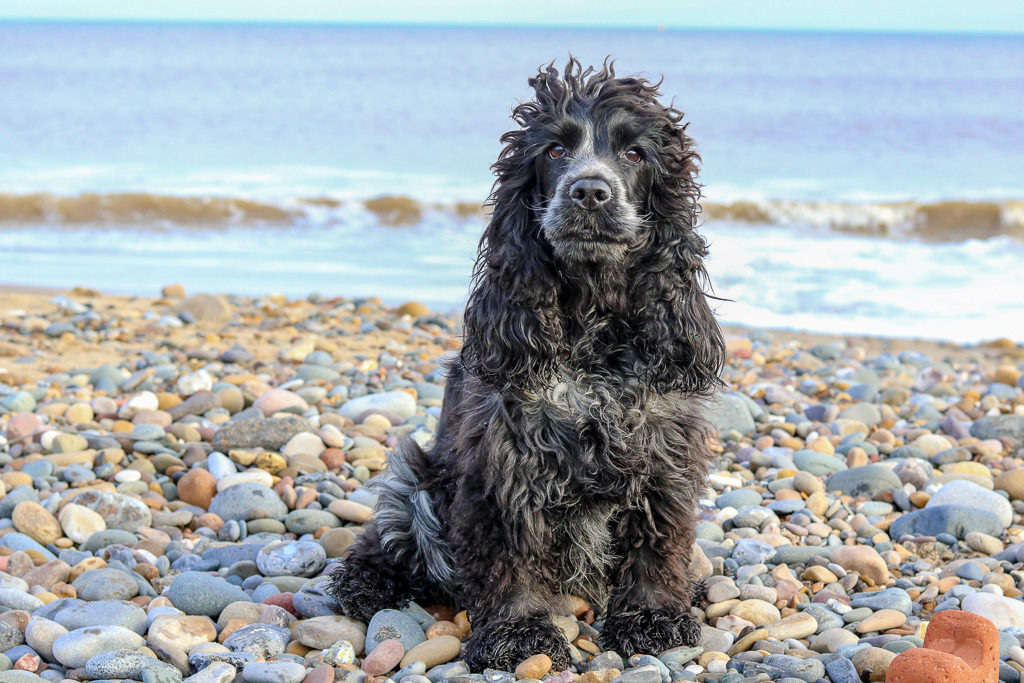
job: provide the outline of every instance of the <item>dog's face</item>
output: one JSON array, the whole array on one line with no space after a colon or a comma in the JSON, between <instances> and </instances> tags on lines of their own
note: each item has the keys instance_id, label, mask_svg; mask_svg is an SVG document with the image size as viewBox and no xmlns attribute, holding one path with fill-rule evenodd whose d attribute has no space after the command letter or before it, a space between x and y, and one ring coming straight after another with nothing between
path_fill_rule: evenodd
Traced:
<instances>
[{"instance_id":1,"label":"dog's face","mask_svg":"<svg viewBox=\"0 0 1024 683\"><path fill-rule=\"evenodd\" d=\"M644 137L643 129L624 106L598 109L581 102L578 107L544 129L535 146L540 151L536 163L539 190L543 199L540 218L543 234L552 246L556 256L566 262L604 262L621 260L637 236L643 221L641 206L652 182L654 146Z\"/></svg>"}]
</instances>

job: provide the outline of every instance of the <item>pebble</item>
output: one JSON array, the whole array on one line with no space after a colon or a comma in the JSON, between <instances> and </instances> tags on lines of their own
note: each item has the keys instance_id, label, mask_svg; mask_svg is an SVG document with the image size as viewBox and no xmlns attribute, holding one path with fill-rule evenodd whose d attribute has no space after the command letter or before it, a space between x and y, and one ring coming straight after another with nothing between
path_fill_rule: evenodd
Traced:
<instances>
[{"instance_id":1,"label":"pebble","mask_svg":"<svg viewBox=\"0 0 1024 683\"><path fill-rule=\"evenodd\" d=\"M361 668L369 675L383 675L396 667L402 659L405 653L405 648L399 640L393 639L388 639L380 642L364 659Z\"/></svg>"},{"instance_id":2,"label":"pebble","mask_svg":"<svg viewBox=\"0 0 1024 683\"><path fill-rule=\"evenodd\" d=\"M446 663L458 656L461 646L460 640L453 636L444 635L424 641L408 650L406 652L400 663L403 668L414 662L420 661L424 663L428 669L434 666Z\"/></svg>"},{"instance_id":3,"label":"pebble","mask_svg":"<svg viewBox=\"0 0 1024 683\"><path fill-rule=\"evenodd\" d=\"M407 652L426 640L423 628L409 615L401 611L388 609L377 612L367 625L365 646L368 652L376 649L378 644L386 640L397 640Z\"/></svg>"},{"instance_id":4,"label":"pebble","mask_svg":"<svg viewBox=\"0 0 1024 683\"><path fill-rule=\"evenodd\" d=\"M943 505L955 505L983 511L993 515L999 520L1001 527L1008 527L1013 521L1013 510L1009 501L1005 498L994 492L972 482L964 480L953 480L943 485L928 501L926 508Z\"/></svg>"},{"instance_id":5,"label":"pebble","mask_svg":"<svg viewBox=\"0 0 1024 683\"><path fill-rule=\"evenodd\" d=\"M201 615L216 617L231 603L239 601L250 601L249 596L240 588L220 578L196 571L186 571L174 578L166 592L166 596L174 606L190 615Z\"/></svg>"},{"instance_id":6,"label":"pebble","mask_svg":"<svg viewBox=\"0 0 1024 683\"><path fill-rule=\"evenodd\" d=\"M54 658L63 665L70 668L84 667L88 661L97 655L125 648L136 649L142 646L145 642L141 635L120 626L97 625L73 630L56 638L52 645L52 653Z\"/></svg>"},{"instance_id":7,"label":"pebble","mask_svg":"<svg viewBox=\"0 0 1024 683\"><path fill-rule=\"evenodd\" d=\"M318 543L306 541L280 541L264 546L256 556L256 563L259 570L264 576L312 576L318 574L326 564L326 554L322 546Z\"/></svg>"},{"instance_id":8,"label":"pebble","mask_svg":"<svg viewBox=\"0 0 1024 683\"><path fill-rule=\"evenodd\" d=\"M306 669L301 663L286 661L273 661L271 662L254 662L246 664L242 671L243 680L249 683L299 683L306 677Z\"/></svg>"}]
</instances>

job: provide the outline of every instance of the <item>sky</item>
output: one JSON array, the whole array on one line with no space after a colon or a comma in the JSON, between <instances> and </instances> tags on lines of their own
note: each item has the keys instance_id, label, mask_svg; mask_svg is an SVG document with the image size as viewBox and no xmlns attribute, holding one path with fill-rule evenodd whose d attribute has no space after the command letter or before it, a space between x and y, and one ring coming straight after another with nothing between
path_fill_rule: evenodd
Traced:
<instances>
[{"instance_id":1,"label":"sky","mask_svg":"<svg viewBox=\"0 0 1024 683\"><path fill-rule=\"evenodd\" d=\"M0 19L147 20L443 24L673 28L927 32L1024 33L1024 2L1018 0L893 0L541 0L301 0L45 0L0 0Z\"/></svg>"}]
</instances>

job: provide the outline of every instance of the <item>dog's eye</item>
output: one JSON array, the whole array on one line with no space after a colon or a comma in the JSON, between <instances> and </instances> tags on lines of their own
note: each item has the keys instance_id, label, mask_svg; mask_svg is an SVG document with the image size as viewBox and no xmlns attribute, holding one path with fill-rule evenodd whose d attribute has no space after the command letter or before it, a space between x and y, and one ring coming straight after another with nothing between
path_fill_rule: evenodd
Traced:
<instances>
[{"instance_id":1,"label":"dog's eye","mask_svg":"<svg viewBox=\"0 0 1024 683\"><path fill-rule=\"evenodd\" d=\"M565 148L561 145L555 144L549 148L548 152L548 156L553 159L561 158L566 152Z\"/></svg>"},{"instance_id":2,"label":"dog's eye","mask_svg":"<svg viewBox=\"0 0 1024 683\"><path fill-rule=\"evenodd\" d=\"M641 153L637 150L635 148L631 148L624 153L626 160L632 163L636 163L640 161L642 157Z\"/></svg>"}]
</instances>

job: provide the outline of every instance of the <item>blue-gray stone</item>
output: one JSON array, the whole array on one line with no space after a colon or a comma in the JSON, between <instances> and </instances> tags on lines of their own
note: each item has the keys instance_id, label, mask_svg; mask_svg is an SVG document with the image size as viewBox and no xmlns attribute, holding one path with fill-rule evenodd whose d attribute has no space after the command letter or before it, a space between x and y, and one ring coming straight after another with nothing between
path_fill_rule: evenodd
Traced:
<instances>
[{"instance_id":1,"label":"blue-gray stone","mask_svg":"<svg viewBox=\"0 0 1024 683\"><path fill-rule=\"evenodd\" d=\"M13 487L0 501L0 517L11 518L14 508L21 502L26 501L39 502L38 492L31 485L22 485ZM4 537L5 543L9 536Z\"/></svg>"},{"instance_id":2,"label":"blue-gray stone","mask_svg":"<svg viewBox=\"0 0 1024 683\"><path fill-rule=\"evenodd\" d=\"M661 672L657 666L653 665L645 665L627 669L618 676L612 679L612 683L662 683L663 678Z\"/></svg>"},{"instance_id":3,"label":"blue-gray stone","mask_svg":"<svg viewBox=\"0 0 1024 683\"><path fill-rule=\"evenodd\" d=\"M846 658L837 658L826 664L825 669L832 683L860 683L860 678L852 661Z\"/></svg>"},{"instance_id":4,"label":"blue-gray stone","mask_svg":"<svg viewBox=\"0 0 1024 683\"><path fill-rule=\"evenodd\" d=\"M76 589L78 597L87 601L127 600L139 594L139 587L130 574L116 569L106 568L87 570L73 581L72 587Z\"/></svg>"},{"instance_id":5,"label":"blue-gray stone","mask_svg":"<svg viewBox=\"0 0 1024 683\"><path fill-rule=\"evenodd\" d=\"M27 535L17 532L12 532L3 536L2 544L14 551L26 551L33 550L39 552L48 560L56 560L57 556L49 550Z\"/></svg>"},{"instance_id":6,"label":"blue-gray stone","mask_svg":"<svg viewBox=\"0 0 1024 683\"><path fill-rule=\"evenodd\" d=\"M821 661L813 658L801 658L785 655L774 654L765 656L764 663L782 670L787 676L811 683L813 683L824 676L826 671Z\"/></svg>"},{"instance_id":7,"label":"blue-gray stone","mask_svg":"<svg viewBox=\"0 0 1024 683\"><path fill-rule=\"evenodd\" d=\"M977 562L971 561L965 563L956 569L956 573L958 577L968 580L981 581L985 575L985 571Z\"/></svg>"},{"instance_id":8,"label":"blue-gray stone","mask_svg":"<svg viewBox=\"0 0 1024 683\"><path fill-rule=\"evenodd\" d=\"M721 542L724 538L724 532L719 524L706 521L702 521L697 524L696 529L697 538L714 542Z\"/></svg>"},{"instance_id":9,"label":"blue-gray stone","mask_svg":"<svg viewBox=\"0 0 1024 683\"><path fill-rule=\"evenodd\" d=\"M91 679L98 680L125 679L140 680L143 669L147 668L172 670L177 673L177 680L181 681L182 675L174 667L135 650L123 649L98 654L90 659L85 666L85 672Z\"/></svg>"},{"instance_id":10,"label":"blue-gray stone","mask_svg":"<svg viewBox=\"0 0 1024 683\"><path fill-rule=\"evenodd\" d=\"M709 408L706 414L707 418L721 435L733 431L746 435L753 434L755 427L755 423L747 404L737 392L722 392L709 402Z\"/></svg>"},{"instance_id":11,"label":"blue-gray stone","mask_svg":"<svg viewBox=\"0 0 1024 683\"><path fill-rule=\"evenodd\" d=\"M216 495L210 504L209 511L217 515L224 520L238 520L245 521L267 517L284 517L288 512L287 507L278 494L268 487L254 482L248 482L229 487Z\"/></svg>"},{"instance_id":12,"label":"blue-gray stone","mask_svg":"<svg viewBox=\"0 0 1024 683\"><path fill-rule=\"evenodd\" d=\"M36 401L32 394L26 391L16 391L0 399L0 404L5 410L5 412L30 412L36 407Z\"/></svg>"},{"instance_id":13,"label":"blue-gray stone","mask_svg":"<svg viewBox=\"0 0 1024 683\"><path fill-rule=\"evenodd\" d=\"M250 540L244 543L219 546L210 548L202 553L201 559L216 562L215 567L229 567L239 562L248 561L255 562L259 552L267 544Z\"/></svg>"},{"instance_id":14,"label":"blue-gray stone","mask_svg":"<svg viewBox=\"0 0 1024 683\"><path fill-rule=\"evenodd\" d=\"M282 654L286 649L290 639L290 630L284 627L267 623L256 623L239 628L224 640L223 644L234 652L243 652L251 654L261 659Z\"/></svg>"},{"instance_id":15,"label":"blue-gray stone","mask_svg":"<svg viewBox=\"0 0 1024 683\"><path fill-rule=\"evenodd\" d=\"M341 520L332 513L325 510L305 509L298 509L288 513L283 521L288 531L300 536L304 534L311 533L322 527L336 527L341 526Z\"/></svg>"},{"instance_id":16,"label":"blue-gray stone","mask_svg":"<svg viewBox=\"0 0 1024 683\"><path fill-rule=\"evenodd\" d=\"M765 542L747 538L743 538L738 541L734 547L731 555L734 560L742 565L758 564L764 562L775 554L775 548L771 545Z\"/></svg>"},{"instance_id":17,"label":"blue-gray stone","mask_svg":"<svg viewBox=\"0 0 1024 683\"><path fill-rule=\"evenodd\" d=\"M797 469L807 472L816 476L830 475L847 469L846 463L832 455L813 450L806 449L797 451L792 457L793 462Z\"/></svg>"},{"instance_id":18,"label":"blue-gray stone","mask_svg":"<svg viewBox=\"0 0 1024 683\"><path fill-rule=\"evenodd\" d=\"M1024 415L1014 414L1004 414L983 417L973 422L970 429L971 436L981 439L992 439L1005 438L1017 449L1024 447Z\"/></svg>"},{"instance_id":19,"label":"blue-gray stone","mask_svg":"<svg viewBox=\"0 0 1024 683\"><path fill-rule=\"evenodd\" d=\"M243 601L251 602L250 597L240 587L235 586L220 578L199 572L188 571L176 576L165 594L175 607L190 615L203 615L216 618L225 607L233 602Z\"/></svg>"},{"instance_id":20,"label":"blue-gray stone","mask_svg":"<svg viewBox=\"0 0 1024 683\"><path fill-rule=\"evenodd\" d=\"M889 535L894 541L906 536L937 536L941 534L948 534L962 540L970 532L975 531L998 537L1002 534L1003 527L999 519L991 513L982 510L956 505L938 505L906 513L893 522L889 530Z\"/></svg>"},{"instance_id":21,"label":"blue-gray stone","mask_svg":"<svg viewBox=\"0 0 1024 683\"><path fill-rule=\"evenodd\" d=\"M370 621L367 628L365 650L370 653L382 640L395 639L400 641L407 652L413 647L426 640L423 628L409 615L397 610L383 610L376 613Z\"/></svg>"},{"instance_id":22,"label":"blue-gray stone","mask_svg":"<svg viewBox=\"0 0 1024 683\"><path fill-rule=\"evenodd\" d=\"M738 508L744 506L757 506L761 504L762 498L761 494L756 490L749 488L739 488L719 495L716 501L716 506L721 509L727 507Z\"/></svg>"},{"instance_id":23,"label":"blue-gray stone","mask_svg":"<svg viewBox=\"0 0 1024 683\"><path fill-rule=\"evenodd\" d=\"M905 590L898 588L889 588L881 591L851 595L851 606L855 608L867 607L874 611L885 609L894 609L910 616L912 608L912 600Z\"/></svg>"},{"instance_id":24,"label":"blue-gray stone","mask_svg":"<svg viewBox=\"0 0 1024 683\"><path fill-rule=\"evenodd\" d=\"M54 470L54 464L46 460L36 460L23 466L21 472L29 476L34 480L38 478L50 476Z\"/></svg>"},{"instance_id":25,"label":"blue-gray stone","mask_svg":"<svg viewBox=\"0 0 1024 683\"><path fill-rule=\"evenodd\" d=\"M625 669L623 659L619 654L610 650L598 654L591 658L588 662L580 665L587 671L597 671L614 668L621 670Z\"/></svg>"},{"instance_id":26,"label":"blue-gray stone","mask_svg":"<svg viewBox=\"0 0 1024 683\"><path fill-rule=\"evenodd\" d=\"M144 636L147 630L147 613L135 603L123 600L102 600L93 602L83 602L69 606L63 609L54 616L52 620L70 630L100 624L121 626Z\"/></svg>"},{"instance_id":27,"label":"blue-gray stone","mask_svg":"<svg viewBox=\"0 0 1024 683\"><path fill-rule=\"evenodd\" d=\"M272 661L268 662L254 662L245 665L242 678L247 683L300 683L305 678L306 670L303 664L290 661Z\"/></svg>"},{"instance_id":28,"label":"blue-gray stone","mask_svg":"<svg viewBox=\"0 0 1024 683\"><path fill-rule=\"evenodd\" d=\"M832 548L829 546L807 546L787 545L778 547L770 561L773 564L804 564L812 558L820 556L827 557L831 554Z\"/></svg>"},{"instance_id":29,"label":"blue-gray stone","mask_svg":"<svg viewBox=\"0 0 1024 683\"><path fill-rule=\"evenodd\" d=\"M816 633L820 633L830 628L841 628L845 625L842 617L820 603L804 603L798 605L798 609L813 616L818 624Z\"/></svg>"},{"instance_id":30,"label":"blue-gray stone","mask_svg":"<svg viewBox=\"0 0 1024 683\"><path fill-rule=\"evenodd\" d=\"M195 652L189 656L188 661L192 669L198 671L205 668L215 662L223 662L229 664L234 667L237 671L241 671L246 665L257 660L255 656L249 653L237 652Z\"/></svg>"},{"instance_id":31,"label":"blue-gray stone","mask_svg":"<svg viewBox=\"0 0 1024 683\"><path fill-rule=\"evenodd\" d=\"M442 681L469 673L469 668L464 662L458 661L450 663L438 665L430 669L426 674L426 678L433 683L439 683Z\"/></svg>"},{"instance_id":32,"label":"blue-gray stone","mask_svg":"<svg viewBox=\"0 0 1024 683\"><path fill-rule=\"evenodd\" d=\"M767 507L777 514L782 515L789 515L804 509L806 504L802 499L777 500L770 503Z\"/></svg>"},{"instance_id":33,"label":"blue-gray stone","mask_svg":"<svg viewBox=\"0 0 1024 683\"><path fill-rule=\"evenodd\" d=\"M322 582L312 585L306 585L293 595L292 604L296 611L304 618L309 618L317 616L329 616L335 614L335 600L323 593Z\"/></svg>"},{"instance_id":34,"label":"blue-gray stone","mask_svg":"<svg viewBox=\"0 0 1024 683\"><path fill-rule=\"evenodd\" d=\"M826 491L838 490L847 495L874 498L879 495L900 488L902 484L896 474L888 467L878 464L870 464L837 472L829 477L826 483Z\"/></svg>"}]
</instances>

